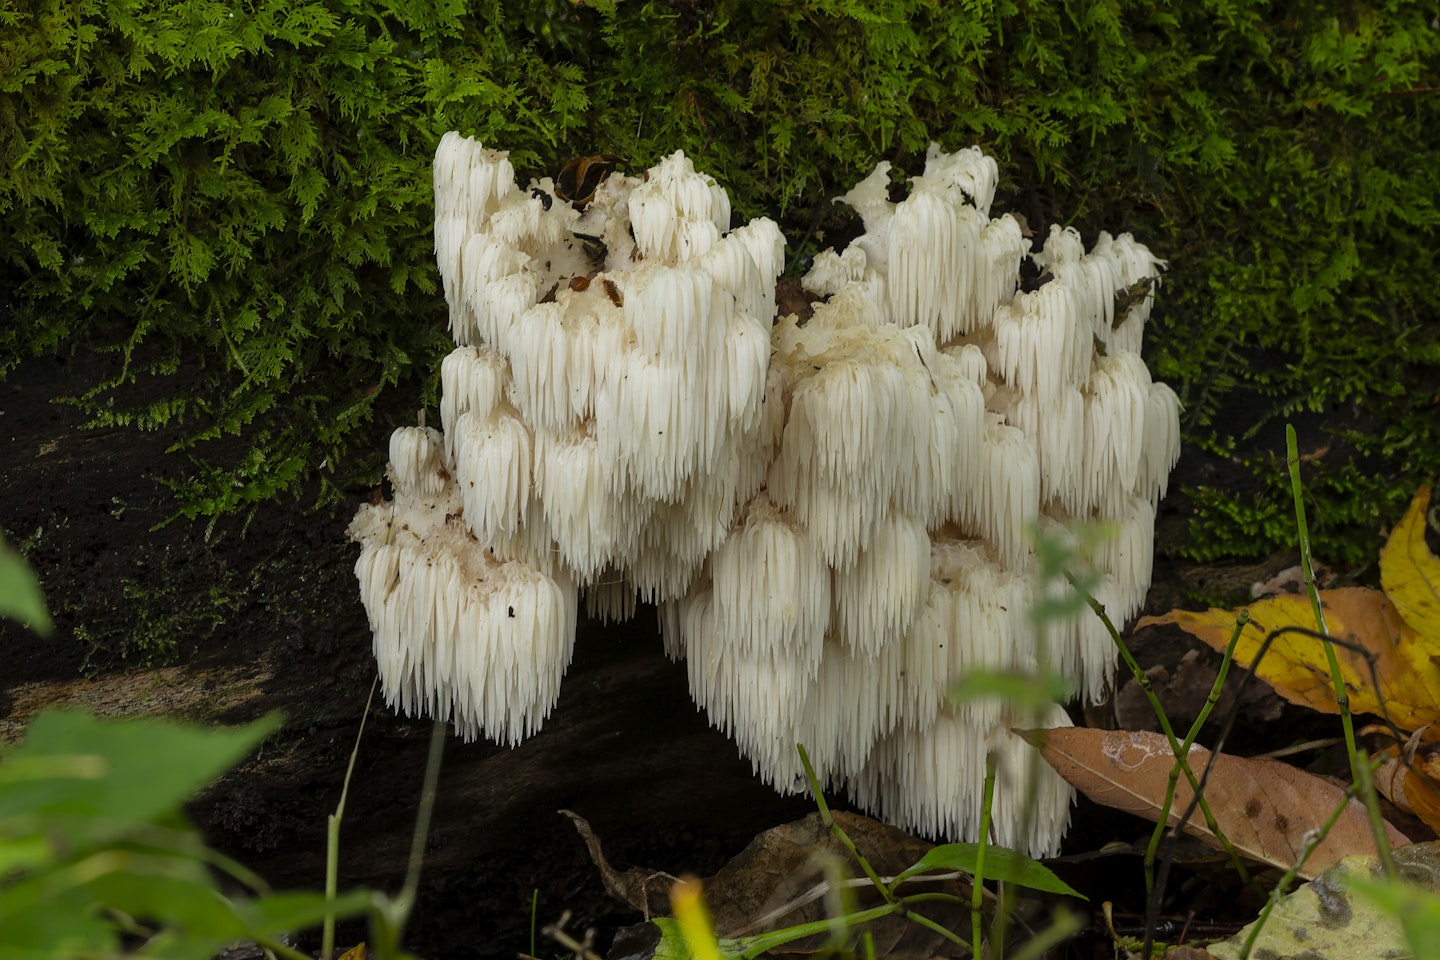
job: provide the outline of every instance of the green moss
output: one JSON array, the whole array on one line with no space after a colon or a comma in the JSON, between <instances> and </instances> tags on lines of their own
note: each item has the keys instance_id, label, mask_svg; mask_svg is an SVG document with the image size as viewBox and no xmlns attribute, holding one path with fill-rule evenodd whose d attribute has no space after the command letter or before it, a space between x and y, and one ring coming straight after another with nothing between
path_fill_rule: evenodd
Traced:
<instances>
[{"instance_id":1,"label":"green moss","mask_svg":"<svg viewBox=\"0 0 1440 960\"><path fill-rule=\"evenodd\" d=\"M99 422L151 426L183 420L196 467L179 491L189 513L228 512L316 482L324 495L378 472L381 451L354 443L378 409L407 411L433 399L435 362L447 345L431 247L429 161L440 134L453 127L510 150L522 177L552 172L571 155L615 151L639 168L680 147L731 189L739 213L779 215L792 242L790 271L853 226L830 201L883 158L914 170L928 143L980 144L1002 161L1001 208L1022 211L1032 223L1129 230L1171 262L1149 342L1153 369L1181 389L1192 446L1233 449L1252 481L1243 492L1202 491L1192 557L1251 556L1288 543L1288 528L1253 492L1271 488L1275 446L1265 440L1286 417L1317 414L1340 456L1312 482L1320 554L1358 556L1419 480L1440 468L1440 327L1429 291L1440 221L1440 40L1430 5L1402 0L1291 8L1252 0L993 3L681 0L605 4L319 0L263 2L243 12L209 0L143 8L120 2L24 0L0 15L0 158L1 357L85 347L123 351L127 370L76 400ZM131 383L182 367L201 370L202 385L154 399Z\"/></svg>"},{"instance_id":2,"label":"green moss","mask_svg":"<svg viewBox=\"0 0 1440 960\"><path fill-rule=\"evenodd\" d=\"M281 637L283 642L329 654L364 632L363 613L354 602L353 547L341 537L315 539L292 533L299 529L293 515L284 518L281 536L271 527L239 552L250 562L237 566L235 538L241 524L229 521L212 539L204 538L200 523L183 522L145 539L100 548L107 554L105 562L96 564L92 544L76 544L67 517L51 516L27 537L15 539L16 547L42 575L43 590L62 629L52 643L63 653L71 643L82 674L93 676L115 670L158 667L186 660L203 647L216 652L215 642L241 634ZM149 521L160 504L152 503L133 507ZM323 528L325 517L311 514L304 529ZM115 516L128 509L116 501Z\"/></svg>"},{"instance_id":3,"label":"green moss","mask_svg":"<svg viewBox=\"0 0 1440 960\"><path fill-rule=\"evenodd\" d=\"M134 575L123 577L112 607L102 616L86 616L74 626L75 639L86 648L81 670L90 676L117 667L148 667L171 663L190 653L228 619L241 604L241 589L233 572L218 563L214 557L186 558L190 563L173 556L169 547L154 550L141 546L134 559ZM78 593L65 603L67 613L94 613L80 609L94 602L93 594Z\"/></svg>"}]
</instances>

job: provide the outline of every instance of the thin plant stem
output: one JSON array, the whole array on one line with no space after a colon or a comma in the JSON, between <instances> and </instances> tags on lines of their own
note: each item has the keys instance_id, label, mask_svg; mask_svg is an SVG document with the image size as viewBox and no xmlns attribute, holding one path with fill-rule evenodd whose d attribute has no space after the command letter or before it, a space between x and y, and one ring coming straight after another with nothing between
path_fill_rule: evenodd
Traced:
<instances>
[{"instance_id":1,"label":"thin plant stem","mask_svg":"<svg viewBox=\"0 0 1440 960\"><path fill-rule=\"evenodd\" d=\"M951 894L941 893L924 893L908 895L899 900L906 905L923 902L940 902L950 904L958 904L962 902L959 897Z\"/></svg>"},{"instance_id":2,"label":"thin plant stem","mask_svg":"<svg viewBox=\"0 0 1440 960\"><path fill-rule=\"evenodd\" d=\"M1038 960L1082 929L1085 925L1081 917L1072 911L1059 909L1052 917L1048 926L1038 932L1010 956L1009 960Z\"/></svg>"},{"instance_id":3,"label":"thin plant stem","mask_svg":"<svg viewBox=\"0 0 1440 960\"><path fill-rule=\"evenodd\" d=\"M747 935L753 931L763 929L787 914L830 894L832 886L831 881L825 880L814 885L804 893L788 901L765 914L755 918L735 933L736 937ZM945 882L967 876L961 870L944 873L902 877L906 884ZM845 879L837 885L848 889L873 886L867 877ZM952 894L928 894L932 898L944 898L953 904L961 901ZM892 886L902 879L901 875L880 878ZM909 902L917 894L900 898Z\"/></svg>"},{"instance_id":4,"label":"thin plant stem","mask_svg":"<svg viewBox=\"0 0 1440 960\"><path fill-rule=\"evenodd\" d=\"M1314 575L1303 496L1302 482L1300 475L1297 436L1292 424L1286 425L1287 458L1296 518L1297 532L1304 581L1318 631L1326 637L1322 642L1335 691L1353 776L1357 763L1357 750L1349 704L1348 692L1345 688L1334 648L1328 639L1329 631Z\"/></svg>"},{"instance_id":5,"label":"thin plant stem","mask_svg":"<svg viewBox=\"0 0 1440 960\"><path fill-rule=\"evenodd\" d=\"M942 925L920 914L907 910L903 914L907 919L924 927L961 946L965 946L964 940L955 933Z\"/></svg>"},{"instance_id":6,"label":"thin plant stem","mask_svg":"<svg viewBox=\"0 0 1440 960\"><path fill-rule=\"evenodd\" d=\"M386 960L397 953L407 921L415 903L425 846L434 810L445 735L445 722L438 720L433 722L425 771L405 880L400 893L393 899L382 901L376 915L377 924L374 933L378 948L375 952L381 960Z\"/></svg>"},{"instance_id":7,"label":"thin plant stem","mask_svg":"<svg viewBox=\"0 0 1440 960\"><path fill-rule=\"evenodd\" d=\"M309 960L308 955L277 940L266 938L255 943L273 959L282 957L286 960Z\"/></svg>"},{"instance_id":8,"label":"thin plant stem","mask_svg":"<svg viewBox=\"0 0 1440 960\"><path fill-rule=\"evenodd\" d=\"M887 902L892 903L897 902L889 884L882 881L870 863L859 851L843 829L835 822L821 791L815 774L807 753L802 744L796 744L809 785L816 801L824 824L829 827L833 835L839 840Z\"/></svg>"},{"instance_id":9,"label":"thin plant stem","mask_svg":"<svg viewBox=\"0 0 1440 960\"><path fill-rule=\"evenodd\" d=\"M532 893L531 923L530 940L530 956L537 956L536 949L536 938L538 907L538 888L535 888Z\"/></svg>"},{"instance_id":10,"label":"thin plant stem","mask_svg":"<svg viewBox=\"0 0 1440 960\"><path fill-rule=\"evenodd\" d=\"M1356 769L1359 776L1356 784L1359 795L1365 807L1371 829L1376 837L1377 856L1388 879L1395 880L1399 875L1389 846L1385 820L1380 810L1373 778L1374 768L1367 752L1362 749Z\"/></svg>"},{"instance_id":11,"label":"thin plant stem","mask_svg":"<svg viewBox=\"0 0 1440 960\"><path fill-rule=\"evenodd\" d=\"M1181 752L1188 756L1189 750L1218 702L1233 659L1235 649L1249 619L1249 610L1242 610L1238 618L1207 700L1191 726L1181 746ZM1165 796L1144 859L1147 895L1154 892L1154 864L1160 842L1165 832L1181 769L1178 759L1170 771Z\"/></svg>"},{"instance_id":12,"label":"thin plant stem","mask_svg":"<svg viewBox=\"0 0 1440 960\"><path fill-rule=\"evenodd\" d=\"M1212 814L1195 775L1180 747L1168 718L1153 689L1148 677L1128 649L1102 604L1092 595L1085 591L1072 575L1066 574L1070 581L1100 618L1110 634L1127 666L1149 700L1172 750L1197 799L1208 828L1225 850L1243 883L1250 884L1250 875L1239 854Z\"/></svg>"},{"instance_id":13,"label":"thin plant stem","mask_svg":"<svg viewBox=\"0 0 1440 960\"><path fill-rule=\"evenodd\" d=\"M831 924L829 918L789 927L771 933L758 935L751 939L746 947L738 956L744 960L753 960L778 946L813 935L827 933ZM877 906L852 915L848 919L853 924L867 923L897 912L903 909L902 905L897 901Z\"/></svg>"},{"instance_id":14,"label":"thin plant stem","mask_svg":"<svg viewBox=\"0 0 1440 960\"><path fill-rule=\"evenodd\" d=\"M996 769L994 754L987 755L981 820L976 853L976 868L972 878L971 909L972 957L981 958L983 916L982 912L984 873L995 785Z\"/></svg>"},{"instance_id":15,"label":"thin plant stem","mask_svg":"<svg viewBox=\"0 0 1440 960\"><path fill-rule=\"evenodd\" d=\"M1164 801L1146 853L1145 866L1147 885L1146 916L1141 956L1147 958L1152 955L1154 932L1157 924L1169 864L1168 855L1158 876L1153 873L1158 845L1164 835L1178 782L1181 760L1177 760L1170 770ZM1234 652L1249 620L1249 610L1241 610L1215 680L1200 713L1192 724L1180 751L1188 761L1189 750L1218 702L1231 665L1234 661ZM1212 767L1207 765L1201 784L1172 833L1171 851L1185 824L1189 822L1197 803L1204 801L1203 786ZM1246 884L1260 890L1242 871L1241 876ZM1218 743L1210 761L1212 766L1219 752Z\"/></svg>"},{"instance_id":16,"label":"thin plant stem","mask_svg":"<svg viewBox=\"0 0 1440 960\"><path fill-rule=\"evenodd\" d=\"M1293 424L1286 424L1287 459L1295 510L1298 540L1305 583L1318 629L1324 636L1323 645L1340 715L1353 780L1362 791L1361 797L1368 810L1376 804L1368 768L1361 770L1369 762L1356 742L1348 694L1334 647L1329 638L1329 631L1314 574L1303 496L1297 436ZM1389 879L1398 877L1389 846L1388 839L1381 823L1372 818L1372 829L1380 861Z\"/></svg>"},{"instance_id":17,"label":"thin plant stem","mask_svg":"<svg viewBox=\"0 0 1440 960\"><path fill-rule=\"evenodd\" d=\"M362 715L353 748L350 755L339 801L334 813L327 818L327 838L325 892L327 901L333 903L337 896L338 872L339 835L347 798L364 729L379 679L378 674L373 681ZM335 917L331 909L326 913L323 924L321 954L322 960L331 960L334 951Z\"/></svg>"},{"instance_id":18,"label":"thin plant stem","mask_svg":"<svg viewBox=\"0 0 1440 960\"><path fill-rule=\"evenodd\" d=\"M402 923L412 908L417 894L425 847L434 810L446 728L443 721L437 720L432 723L432 732L422 790L422 795L415 826L405 882L399 900L403 906Z\"/></svg>"}]
</instances>

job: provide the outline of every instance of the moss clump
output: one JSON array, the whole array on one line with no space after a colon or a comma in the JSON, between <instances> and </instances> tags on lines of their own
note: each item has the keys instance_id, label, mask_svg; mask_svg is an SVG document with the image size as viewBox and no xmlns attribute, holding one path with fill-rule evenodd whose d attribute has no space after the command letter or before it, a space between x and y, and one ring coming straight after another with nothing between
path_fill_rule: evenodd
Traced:
<instances>
[{"instance_id":1,"label":"moss clump","mask_svg":"<svg viewBox=\"0 0 1440 960\"><path fill-rule=\"evenodd\" d=\"M1192 441L1265 470L1282 418L1319 413L1331 447L1309 489L1320 505L1319 549L1339 558L1369 552L1376 519L1398 513L1416 480L1440 467L1440 328L1426 287L1435 270L1440 182L1440 39L1429 4L1399 0L1299 9L1246 0L1124 2L1107 5L798 1L767 6L702 0L613 4L288 0L237 9L209 0L137 9L111 0L25 1L1 15L0 196L4 359L83 345L124 351L126 371L78 399L98 422L148 426L184 419L197 460L182 495L190 513L230 511L318 478L331 490L377 468L349 454L357 429L398 386L408 411L447 341L431 251L429 161L441 133L453 127L510 150L521 174L553 172L571 155L613 151L641 166L681 147L730 188L740 215L782 215L795 268L850 226L829 200L881 158L912 168L932 138L951 148L977 142L1002 160L1002 203L1042 229L1051 222L1129 229L1174 265L1163 290L1151 365L1183 391ZM1193 490L1202 509L1192 554L1254 553L1288 540L1245 499ZM137 404L128 383L185 365L200 369L203 385ZM238 432L240 445L206 442Z\"/></svg>"}]
</instances>

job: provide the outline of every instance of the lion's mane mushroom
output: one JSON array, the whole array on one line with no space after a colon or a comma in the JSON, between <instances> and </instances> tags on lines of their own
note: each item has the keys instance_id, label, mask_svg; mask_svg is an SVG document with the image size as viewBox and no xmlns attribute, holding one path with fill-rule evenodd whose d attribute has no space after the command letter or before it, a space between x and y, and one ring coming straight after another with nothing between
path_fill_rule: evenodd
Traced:
<instances>
[{"instance_id":1,"label":"lion's mane mushroom","mask_svg":"<svg viewBox=\"0 0 1440 960\"><path fill-rule=\"evenodd\" d=\"M1032 670L1044 655L1096 697L1110 681L1114 659L1092 617L1050 625L1046 650L1029 615L1035 592L1031 533L1082 520L1105 520L1119 533L1097 559L1101 594L1121 619L1134 615L1148 586L1154 507L1178 453L1178 404L1169 389L1152 383L1134 349L1147 302L1115 324L1115 290L1156 276L1159 264L1129 238L1103 237L1087 255L1072 232L1057 232L1035 258L1055 279L1028 293L1019 290L1020 266L1030 247L1013 217L988 217L996 178L993 162L973 150L948 155L932 147L924 171L901 202L890 201L885 163L843 198L861 214L866 232L843 251L818 254L804 283L821 301L806 325L783 317L773 332L777 408L787 411L765 485L685 597L666 605L667 646L687 658L693 694L715 722L733 736L763 778L784 790L801 784L792 743L805 742L820 776L898 822L926 833L973 836L979 822L986 752L998 751L1005 801L995 808L997 836L1034 854L1054 850L1068 817L1069 788L1047 768L1035 769L1038 810L1022 810L1025 746L1008 731L1016 722L1066 723L1063 712L1024 719L998 700L949 704L947 692L968 672L980 669ZM746 620L735 612L746 596L757 615ZM816 610L829 595L828 620L819 625Z\"/></svg>"},{"instance_id":2,"label":"lion's mane mushroom","mask_svg":"<svg viewBox=\"0 0 1440 960\"><path fill-rule=\"evenodd\" d=\"M442 365L442 435L419 427L397 430L390 455L395 501L362 509L350 531L364 546L357 568L389 700L402 709L453 717L461 733L514 741L534 728L554 701L581 588L592 614L626 617L638 596L659 602L666 652L685 659L693 697L778 790L805 789L794 744L804 742L821 778L905 827L966 838L978 829L986 755L999 758L994 827L1000 842L1038 854L1054 851L1068 818L1070 790L1009 731L1016 723L1065 724L1063 710L1027 717L998 699L950 703L948 693L968 672L1056 666L1098 698L1113 677L1108 634L1089 616L1038 627L1029 615L1037 596L1032 530L1063 536L1076 521L1102 521L1116 533L1093 558L1100 596L1118 621L1137 612L1149 584L1155 508L1178 454L1178 399L1151 379L1137 352L1161 264L1130 237L1102 235L1087 253L1075 231L1054 229L1038 252L1012 216L990 217L998 168L978 150L930 151L906 198L892 202L885 162L842 198L861 215L865 232L843 250L818 253L803 282L817 300L811 319L772 318L784 239L768 219L731 229L728 195L677 152L639 178L611 174L582 214L566 202L541 203L548 181L517 191L506 156L449 133L436 156L436 245L458 349ZM1022 292L1019 269L1027 256L1052 279ZM475 667L499 663L497 679Z\"/></svg>"},{"instance_id":3,"label":"lion's mane mushroom","mask_svg":"<svg viewBox=\"0 0 1440 960\"><path fill-rule=\"evenodd\" d=\"M603 182L583 216L570 203L548 199L549 182L519 191L506 155L453 133L444 137L435 158L436 247L457 347L442 363L441 433L429 428L401 428L391 441L392 502L362 507L349 532L363 547L357 566L388 702L402 710L451 718L466 739L484 735L513 744L533 731L554 704L573 641L578 588L591 588L590 608L613 617L632 611L636 593L658 601L683 595L710 551L720 544L740 503L748 501L763 481L764 409L775 279L783 268L783 239L773 222L761 219L731 231L728 195L677 153L652 170L647 181L613 174ZM597 254L584 238L602 236L608 248Z\"/></svg>"}]
</instances>

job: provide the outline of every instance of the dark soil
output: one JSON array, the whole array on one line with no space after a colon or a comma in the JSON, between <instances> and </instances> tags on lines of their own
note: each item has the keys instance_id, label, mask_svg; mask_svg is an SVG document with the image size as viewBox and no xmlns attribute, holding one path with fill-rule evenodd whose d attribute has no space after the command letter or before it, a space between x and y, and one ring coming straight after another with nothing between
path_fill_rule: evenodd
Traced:
<instances>
[{"instance_id":1,"label":"dark soil","mask_svg":"<svg viewBox=\"0 0 1440 960\"><path fill-rule=\"evenodd\" d=\"M0 737L15 738L33 712L54 703L79 703L105 714L169 714L217 723L241 722L278 709L287 723L260 753L194 803L191 814L211 842L283 889L323 885L326 816L334 809L373 674L368 631L350 571L356 552L342 534L355 505L309 513L285 503L261 508L243 533L235 519L207 527L180 519L156 529L176 508L162 481L178 479L186 463L180 455L165 453L180 431L83 430L79 415L53 398L80 393L108 371L108 358L85 356L30 361L0 383L0 428L9 440L0 470L0 526L38 568L57 622L57 633L44 641L10 624L0 627ZM610 898L562 807L587 817L615 866L645 865L674 874L713 874L758 832L812 811L805 798L781 798L752 778L749 765L690 702L683 668L663 656L652 610L617 628L584 623L562 696L544 731L517 749L448 740L417 910L406 943L428 958L506 956L530 949L532 896L537 891L541 926L571 910L570 931L596 926L602 951L616 928L639 916ZM341 885L396 891L404 877L430 728L429 721L399 718L379 704L366 727L342 832ZM1064 868L1081 876L1099 870L1101 897L1138 911L1138 860L1086 860L1109 841L1129 841L1149 831L1143 823L1082 804L1068 846L1084 863ZM1161 560L1150 608L1160 612L1195 594L1243 588L1292 562L1281 556L1253 567L1195 570ZM1168 662L1173 673L1189 644L1169 633L1151 639L1145 665ZM1302 734L1291 707L1281 724L1268 712L1255 724L1288 741ZM1161 510L1161 543L1186 521L1186 505L1175 497ZM1213 465L1185 462L1172 489ZM341 942L360 940L363 930L342 930Z\"/></svg>"}]
</instances>

